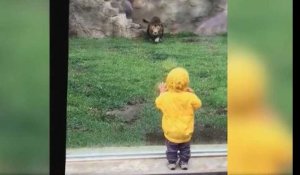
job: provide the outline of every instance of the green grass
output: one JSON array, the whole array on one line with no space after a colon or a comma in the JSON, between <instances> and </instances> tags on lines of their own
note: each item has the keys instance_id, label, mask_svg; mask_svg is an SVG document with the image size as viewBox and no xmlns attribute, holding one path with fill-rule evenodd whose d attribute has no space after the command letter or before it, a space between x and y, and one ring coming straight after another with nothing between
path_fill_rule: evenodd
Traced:
<instances>
[{"instance_id":1,"label":"green grass","mask_svg":"<svg viewBox=\"0 0 300 175\"><path fill-rule=\"evenodd\" d=\"M292 67L293 63L293 57L292 52L293 48L292 41L293 41L292 18L293 1L291 0L284 1L280 0L252 0L250 1L235 1L231 3L228 3L230 13L228 13L228 31L230 38L229 45L237 44L245 47L260 55L259 59L265 64L269 78L267 93L269 103L279 114L285 123L292 129L293 105L293 71Z\"/></svg>"},{"instance_id":2,"label":"green grass","mask_svg":"<svg viewBox=\"0 0 300 175\"><path fill-rule=\"evenodd\" d=\"M50 43L49 33L50 29L49 24L49 1L41 0L31 0L23 1L14 0L10 1L0 1L0 26L1 30L0 35L1 40L0 47L0 77L1 81L0 90L0 138L1 142L0 147L0 174L49 174L49 146L50 142L49 131L49 105L49 90L50 92L49 77L50 70L49 61Z\"/></svg>"},{"instance_id":3,"label":"green grass","mask_svg":"<svg viewBox=\"0 0 300 175\"><path fill-rule=\"evenodd\" d=\"M163 42L158 44L151 43L142 39L109 38L99 39L92 39L74 38L70 39L69 52L68 100L67 113L67 147L133 145L146 145L146 133L154 133L161 132L161 115L154 105L154 101L157 95L155 88L158 82L163 81L169 71L176 66L183 66L189 71L191 84L190 85L203 102L203 106L200 110L196 112L196 123L195 132L199 132L198 129L201 124L202 126L209 125L222 130L226 133L226 127L227 123L226 112L220 112L226 108L227 94L226 88L227 76L227 36L203 37L193 36L189 34L182 34L175 36L166 36ZM127 123L106 115L107 110L123 108L129 101L142 100L144 103L144 107L137 120Z\"/></svg>"}]
</instances>

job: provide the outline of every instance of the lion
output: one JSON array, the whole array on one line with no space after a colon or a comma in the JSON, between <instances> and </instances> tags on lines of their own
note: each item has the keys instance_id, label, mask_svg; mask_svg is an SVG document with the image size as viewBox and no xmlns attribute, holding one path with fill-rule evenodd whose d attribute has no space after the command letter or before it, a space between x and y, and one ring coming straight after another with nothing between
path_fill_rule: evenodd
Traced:
<instances>
[{"instance_id":1,"label":"lion","mask_svg":"<svg viewBox=\"0 0 300 175\"><path fill-rule=\"evenodd\" d=\"M149 21L145 19L143 19L143 22L148 23L147 32L148 37L153 41L157 43L161 41L162 41L162 39L164 32L164 27L159 17L155 16L150 20L152 21Z\"/></svg>"}]
</instances>

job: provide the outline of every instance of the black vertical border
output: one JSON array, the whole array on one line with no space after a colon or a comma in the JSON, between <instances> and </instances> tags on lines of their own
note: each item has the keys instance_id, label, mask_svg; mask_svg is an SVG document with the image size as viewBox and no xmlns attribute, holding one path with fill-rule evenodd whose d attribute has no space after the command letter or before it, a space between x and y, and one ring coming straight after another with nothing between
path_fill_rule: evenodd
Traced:
<instances>
[{"instance_id":1,"label":"black vertical border","mask_svg":"<svg viewBox=\"0 0 300 175\"><path fill-rule=\"evenodd\" d=\"M65 174L66 133L66 113L67 91L68 60L68 32L69 4L69 0L50 0L50 174L54 174L57 175L61 174Z\"/></svg>"},{"instance_id":2,"label":"black vertical border","mask_svg":"<svg viewBox=\"0 0 300 175\"><path fill-rule=\"evenodd\" d=\"M293 75L292 73L293 79L293 91L292 89L293 96L293 106L292 104L293 112L293 125L292 123L293 129L293 174L299 174L299 167L295 165L299 160L299 140L296 140L299 138L296 138L297 128L298 123L296 119L299 117L299 113L298 110L295 110L295 99L297 95L297 92L299 96L299 90L295 90L297 86L295 79L296 78L295 74L296 75L297 64L296 64L299 57L295 56L298 54L299 56L299 51L295 51L298 50L294 47L299 44L299 40L296 40L296 38L300 38L295 36L299 33L294 31L299 31L299 25L297 25L295 24L296 20L295 19L297 15L295 10L297 9L296 4L297 1L293 1L292 13L293 22L292 25L293 25L292 30L292 35L293 35L292 40L293 46L292 45L293 58L292 65ZM298 111L298 115L296 114ZM297 27L298 29L298 30L296 29Z\"/></svg>"}]
</instances>

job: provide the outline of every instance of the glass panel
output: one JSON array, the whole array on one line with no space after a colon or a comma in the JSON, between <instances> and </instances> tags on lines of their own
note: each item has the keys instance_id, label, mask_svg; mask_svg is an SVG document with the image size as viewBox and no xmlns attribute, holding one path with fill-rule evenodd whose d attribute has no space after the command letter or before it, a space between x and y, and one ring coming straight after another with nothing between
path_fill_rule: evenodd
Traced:
<instances>
[{"instance_id":1,"label":"glass panel","mask_svg":"<svg viewBox=\"0 0 300 175\"><path fill-rule=\"evenodd\" d=\"M164 145L164 136L162 128L162 113L155 105L155 99L159 96L158 83L165 81L168 74L174 67L184 67L189 73L190 86L203 103L201 108L187 114L178 114L178 118L184 115L195 117L195 122L190 124L187 134L191 134L193 127L192 144L213 144L226 143L227 137L227 92L226 88L227 58L227 37L226 33L227 21L227 1L174 1L170 0L160 1L84 1L70 0L69 33L69 61L67 121L67 148L90 147L154 145ZM179 107L190 111L188 104ZM182 122L179 118L177 122Z\"/></svg>"}]
</instances>

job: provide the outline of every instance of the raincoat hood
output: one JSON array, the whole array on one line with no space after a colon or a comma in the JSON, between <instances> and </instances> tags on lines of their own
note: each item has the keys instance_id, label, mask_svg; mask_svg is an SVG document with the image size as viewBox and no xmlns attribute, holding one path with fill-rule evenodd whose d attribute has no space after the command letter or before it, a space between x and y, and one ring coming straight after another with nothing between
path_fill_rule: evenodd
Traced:
<instances>
[{"instance_id":1,"label":"raincoat hood","mask_svg":"<svg viewBox=\"0 0 300 175\"><path fill-rule=\"evenodd\" d=\"M169 91L186 91L187 88L189 83L189 75L185 68L178 67L173 69L172 69L167 76L166 81L167 87Z\"/></svg>"}]
</instances>

